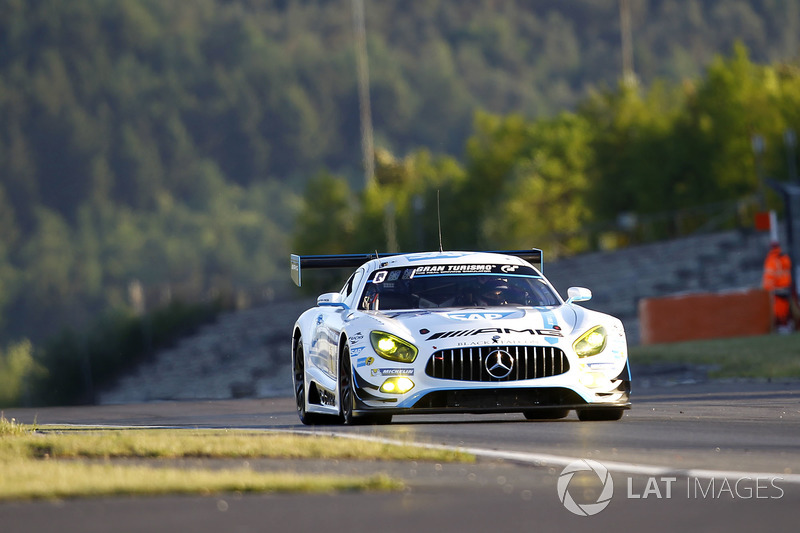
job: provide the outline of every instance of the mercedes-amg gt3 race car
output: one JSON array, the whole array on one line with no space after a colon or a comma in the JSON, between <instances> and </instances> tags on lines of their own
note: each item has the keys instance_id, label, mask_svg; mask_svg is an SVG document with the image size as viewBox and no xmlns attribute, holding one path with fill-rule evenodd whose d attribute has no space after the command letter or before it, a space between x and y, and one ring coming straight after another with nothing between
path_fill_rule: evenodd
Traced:
<instances>
[{"instance_id":1,"label":"mercedes-amg gt3 race car","mask_svg":"<svg viewBox=\"0 0 800 533\"><path fill-rule=\"evenodd\" d=\"M304 424L347 423L389 423L395 414L459 412L477 413L520 412L528 419L559 419L576 409L579 420L618 420L629 406L630 379L625 332L620 319L576 305L591 298L591 290L572 286L565 302L542 273L542 252L536 249L498 252L437 252L385 255L291 256L292 278L300 287L304 270L315 268L356 268L339 292L324 293L317 300L317 306L302 313L292 332L292 369L298 415Z\"/></svg>"}]
</instances>

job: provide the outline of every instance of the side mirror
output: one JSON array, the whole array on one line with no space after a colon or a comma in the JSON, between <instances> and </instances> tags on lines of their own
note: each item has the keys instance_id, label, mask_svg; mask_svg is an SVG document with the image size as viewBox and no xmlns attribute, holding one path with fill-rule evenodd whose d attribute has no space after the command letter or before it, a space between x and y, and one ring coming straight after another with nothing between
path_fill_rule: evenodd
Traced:
<instances>
[{"instance_id":1,"label":"side mirror","mask_svg":"<svg viewBox=\"0 0 800 533\"><path fill-rule=\"evenodd\" d=\"M568 290L568 299L566 303L568 304L576 302L589 301L592 297L592 292L588 288L580 287L570 287Z\"/></svg>"},{"instance_id":2,"label":"side mirror","mask_svg":"<svg viewBox=\"0 0 800 533\"><path fill-rule=\"evenodd\" d=\"M327 306L340 307L344 309L348 309L348 306L342 301L342 297L341 293L335 292L325 293L321 295L317 298L317 306Z\"/></svg>"}]
</instances>

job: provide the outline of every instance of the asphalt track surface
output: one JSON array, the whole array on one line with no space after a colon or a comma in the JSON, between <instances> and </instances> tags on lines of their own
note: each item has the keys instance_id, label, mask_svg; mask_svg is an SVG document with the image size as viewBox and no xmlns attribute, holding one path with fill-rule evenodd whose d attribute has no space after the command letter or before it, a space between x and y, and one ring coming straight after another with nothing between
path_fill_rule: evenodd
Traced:
<instances>
[{"instance_id":1,"label":"asphalt track surface","mask_svg":"<svg viewBox=\"0 0 800 533\"><path fill-rule=\"evenodd\" d=\"M800 505L800 384L796 382L768 383L712 383L634 390L633 407L619 422L579 422L574 414L560 421L526 421L519 415L396 416L392 425L368 427L303 426L298 423L291 399L158 403L132 405L6 410L5 416L24 423L236 428L272 431L302 431L466 448L480 454L476 464L449 464L337 461L248 461L253 469L354 473L386 472L405 481L407 490L397 493L348 493L315 495L221 494L209 496L127 497L0 503L0 532L188 531L201 532L293 531L403 531L601 531L639 529L649 531L797 531ZM241 466L235 460L224 466Z\"/></svg>"}]
</instances>

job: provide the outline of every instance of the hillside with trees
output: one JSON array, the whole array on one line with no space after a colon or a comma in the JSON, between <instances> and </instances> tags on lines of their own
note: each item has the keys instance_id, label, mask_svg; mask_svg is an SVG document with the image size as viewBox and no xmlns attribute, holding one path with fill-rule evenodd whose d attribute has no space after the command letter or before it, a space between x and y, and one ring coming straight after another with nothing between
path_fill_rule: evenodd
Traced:
<instances>
[{"instance_id":1,"label":"hillside with trees","mask_svg":"<svg viewBox=\"0 0 800 533\"><path fill-rule=\"evenodd\" d=\"M446 246L467 248L540 245L551 256L581 252L610 237L618 246L644 237L615 226L621 214L655 222L645 226L654 238L678 231L673 222L659 223L652 215L716 203L741 202L747 212L757 188L749 137L757 132L767 139L764 171L783 178L786 162L780 139L785 127L798 127L800 5L778 0L630 1L635 85L617 85L621 75L619 4L602 0L539 2L504 0L366 1L366 21L371 107L375 134L377 181L364 189L352 7L350 0L69 0L1 0L0 5L0 368L21 375L48 359L36 351L65 328L80 332L106 315L134 317L181 300L245 305L286 294L288 251L305 253L381 249L417 250L437 245L435 204L440 195ZM75 358L86 357L88 339L70 341Z\"/></svg>"},{"instance_id":2,"label":"hillside with trees","mask_svg":"<svg viewBox=\"0 0 800 533\"><path fill-rule=\"evenodd\" d=\"M572 111L563 111L554 117L528 119L517 113L501 115L478 112L462 160L420 148L399 159L382 150L376 156L376 182L362 191L350 189L344 177L320 176L309 184L295 235L294 248L336 254L348 246L361 250L411 251L438 247L437 194L446 249L517 249L537 245L551 258L593 250L674 237L695 232L752 226L755 213L767 207L782 208L778 196L765 190L759 176L788 179L788 159L798 157L784 148L784 133L800 124L800 69L787 63L768 66L753 64L744 45L737 45L731 56L715 58L702 77L677 83L660 82L648 88L621 84L616 89L592 92ZM758 162L750 142L754 135L762 136L768 149Z\"/></svg>"}]
</instances>

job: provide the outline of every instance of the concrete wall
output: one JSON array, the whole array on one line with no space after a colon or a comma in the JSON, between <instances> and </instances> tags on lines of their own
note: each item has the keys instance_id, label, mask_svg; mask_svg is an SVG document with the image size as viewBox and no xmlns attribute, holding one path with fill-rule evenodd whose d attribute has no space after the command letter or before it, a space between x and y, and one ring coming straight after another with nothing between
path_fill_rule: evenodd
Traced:
<instances>
[{"instance_id":1,"label":"concrete wall","mask_svg":"<svg viewBox=\"0 0 800 533\"><path fill-rule=\"evenodd\" d=\"M772 309L770 293L762 289L750 289L711 293L697 293L656 298L647 298L640 301L639 313L641 340L642 344L654 344L705 339L724 338L769 334L772 330Z\"/></svg>"}]
</instances>

